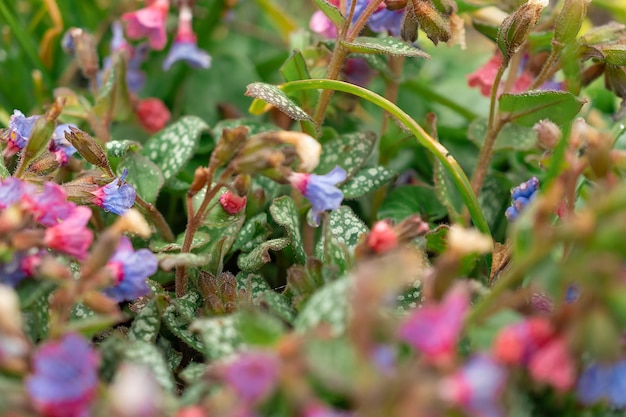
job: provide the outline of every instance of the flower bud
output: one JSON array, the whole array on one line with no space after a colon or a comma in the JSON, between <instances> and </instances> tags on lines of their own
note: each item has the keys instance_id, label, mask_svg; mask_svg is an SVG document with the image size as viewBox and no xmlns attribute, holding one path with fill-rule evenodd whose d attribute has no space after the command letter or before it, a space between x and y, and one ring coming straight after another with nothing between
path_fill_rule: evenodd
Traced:
<instances>
[{"instance_id":1,"label":"flower bud","mask_svg":"<svg viewBox=\"0 0 626 417\"><path fill-rule=\"evenodd\" d=\"M461 256L468 255L474 253L480 254L490 252L493 247L493 243L490 237L487 236L474 229L465 229L456 225L449 228L447 236L448 250Z\"/></svg>"},{"instance_id":2,"label":"flower bud","mask_svg":"<svg viewBox=\"0 0 626 417\"><path fill-rule=\"evenodd\" d=\"M64 103L64 99L58 97L52 106L45 115L44 117L40 117L35 121L30 138L27 143L23 151L22 162L23 167L28 167L28 165L45 151L56 126L56 120L62 111Z\"/></svg>"},{"instance_id":3,"label":"flower bud","mask_svg":"<svg viewBox=\"0 0 626 417\"><path fill-rule=\"evenodd\" d=\"M79 129L73 127L69 127L69 132L65 131L65 137L77 150L83 158L93 165L101 168L108 172L112 172L105 152L98 140L92 137L85 132Z\"/></svg>"},{"instance_id":4,"label":"flower bud","mask_svg":"<svg viewBox=\"0 0 626 417\"><path fill-rule=\"evenodd\" d=\"M612 167L612 163L611 150L613 145L612 140L608 135L604 135L597 132L588 131L587 140L587 148L585 153L589 161L591 170L595 178L605 178Z\"/></svg>"},{"instance_id":5,"label":"flower bud","mask_svg":"<svg viewBox=\"0 0 626 417\"><path fill-rule=\"evenodd\" d=\"M130 208L114 222L114 224L110 227L120 233L129 233L140 237L146 239L150 237L153 232L145 218L136 208Z\"/></svg>"},{"instance_id":6,"label":"flower bud","mask_svg":"<svg viewBox=\"0 0 626 417\"><path fill-rule=\"evenodd\" d=\"M62 186L67 195L68 200L81 205L92 204L94 197L92 193L100 187L93 175L86 175L64 184Z\"/></svg>"},{"instance_id":7,"label":"flower bud","mask_svg":"<svg viewBox=\"0 0 626 417\"><path fill-rule=\"evenodd\" d=\"M498 31L496 40L499 48L503 55L503 65L507 66L509 61L521 45L526 39L540 18L542 9L548 4L548 0L530 0L503 21Z\"/></svg>"},{"instance_id":8,"label":"flower bud","mask_svg":"<svg viewBox=\"0 0 626 417\"><path fill-rule=\"evenodd\" d=\"M279 140L285 143L293 145L300 160L300 163L297 170L309 172L313 171L318 165L322 149L321 144L315 139L309 135L301 132L280 131L280 132L275 133Z\"/></svg>"},{"instance_id":9,"label":"flower bud","mask_svg":"<svg viewBox=\"0 0 626 417\"><path fill-rule=\"evenodd\" d=\"M233 129L224 129L221 137L212 153L211 158L210 166L216 168L225 164L233 157L246 142L248 134L248 128L244 126L239 126Z\"/></svg>"},{"instance_id":10,"label":"flower bud","mask_svg":"<svg viewBox=\"0 0 626 417\"><path fill-rule=\"evenodd\" d=\"M556 19L554 32L554 36L552 41L553 45L563 48L566 45L575 41L577 35L581 27L587 11L587 5L590 0L565 0L561 10Z\"/></svg>"},{"instance_id":11,"label":"flower bud","mask_svg":"<svg viewBox=\"0 0 626 417\"><path fill-rule=\"evenodd\" d=\"M220 196L219 202L222 207L227 213L231 215L235 215L241 212L245 208L246 202L246 196L240 196L236 194L229 190Z\"/></svg>"},{"instance_id":12,"label":"flower bud","mask_svg":"<svg viewBox=\"0 0 626 417\"><path fill-rule=\"evenodd\" d=\"M407 3L407 4L405 13L403 15L400 34L402 39L408 42L412 43L416 41L418 37L419 24L416 16L414 10L412 1Z\"/></svg>"},{"instance_id":13,"label":"flower bud","mask_svg":"<svg viewBox=\"0 0 626 417\"><path fill-rule=\"evenodd\" d=\"M156 133L162 130L171 118L171 114L169 110L161 100L157 98L148 98L140 101L135 110L137 118L143 128L150 133Z\"/></svg>"},{"instance_id":14,"label":"flower bud","mask_svg":"<svg viewBox=\"0 0 626 417\"><path fill-rule=\"evenodd\" d=\"M550 120L544 119L535 124L533 127L534 130L537 134L539 145L542 149L549 150L554 149L561 137L562 133L559 127L554 123Z\"/></svg>"},{"instance_id":15,"label":"flower bud","mask_svg":"<svg viewBox=\"0 0 626 417\"><path fill-rule=\"evenodd\" d=\"M51 173L60 167L60 164L56 157L53 153L48 152L42 155L31 163L27 169L27 172L43 176Z\"/></svg>"},{"instance_id":16,"label":"flower bud","mask_svg":"<svg viewBox=\"0 0 626 417\"><path fill-rule=\"evenodd\" d=\"M95 42L92 35L82 29L73 27L69 29L63 38L62 45L65 51L74 55L83 75L88 79L94 77L97 73L99 69L99 61Z\"/></svg>"},{"instance_id":17,"label":"flower bud","mask_svg":"<svg viewBox=\"0 0 626 417\"><path fill-rule=\"evenodd\" d=\"M421 28L436 46L440 40L446 42L450 39L451 34L448 21L434 8L430 2L421 0L412 0L413 4L413 11Z\"/></svg>"},{"instance_id":18,"label":"flower bud","mask_svg":"<svg viewBox=\"0 0 626 417\"><path fill-rule=\"evenodd\" d=\"M193 180L188 191L188 195L195 195L206 186L209 179L209 170L204 167L198 167L195 171Z\"/></svg>"},{"instance_id":19,"label":"flower bud","mask_svg":"<svg viewBox=\"0 0 626 417\"><path fill-rule=\"evenodd\" d=\"M390 251L398 246L398 237L392 226L387 221L378 221L373 226L367 238L367 247L376 253L381 254Z\"/></svg>"}]
</instances>

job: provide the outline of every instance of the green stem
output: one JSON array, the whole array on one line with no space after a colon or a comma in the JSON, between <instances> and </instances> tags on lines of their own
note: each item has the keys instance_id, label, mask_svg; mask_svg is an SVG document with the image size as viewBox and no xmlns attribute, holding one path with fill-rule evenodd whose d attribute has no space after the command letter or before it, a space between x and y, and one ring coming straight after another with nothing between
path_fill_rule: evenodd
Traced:
<instances>
[{"instance_id":1,"label":"green stem","mask_svg":"<svg viewBox=\"0 0 626 417\"><path fill-rule=\"evenodd\" d=\"M362 98L376 105L391 114L414 134L418 142L436 157L450 175L452 180L458 189L469 211L474 224L482 233L490 234L489 227L468 179L459 164L450 154L446 148L426 133L422 127L406 113L396 105L385 98L377 94L359 86L341 81L320 79L287 82L279 87L284 91L291 92L306 89L329 89L349 93Z\"/></svg>"},{"instance_id":2,"label":"green stem","mask_svg":"<svg viewBox=\"0 0 626 417\"><path fill-rule=\"evenodd\" d=\"M563 47L559 45L560 46L553 45L553 47L539 74L535 79L529 89L532 90L538 88L546 82L553 73L553 68L557 61L560 53Z\"/></svg>"}]
</instances>

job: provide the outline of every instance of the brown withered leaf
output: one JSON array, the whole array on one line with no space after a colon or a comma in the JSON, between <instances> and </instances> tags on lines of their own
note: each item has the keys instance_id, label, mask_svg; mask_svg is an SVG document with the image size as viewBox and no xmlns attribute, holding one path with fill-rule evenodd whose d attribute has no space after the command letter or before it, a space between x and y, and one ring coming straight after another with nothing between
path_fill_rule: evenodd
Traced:
<instances>
[{"instance_id":1,"label":"brown withered leaf","mask_svg":"<svg viewBox=\"0 0 626 417\"><path fill-rule=\"evenodd\" d=\"M492 286L499 277L502 272L507 268L510 262L511 258L511 243L509 239L503 244L498 243L496 242L493 250L492 261L492 265L489 280L489 285Z\"/></svg>"}]
</instances>

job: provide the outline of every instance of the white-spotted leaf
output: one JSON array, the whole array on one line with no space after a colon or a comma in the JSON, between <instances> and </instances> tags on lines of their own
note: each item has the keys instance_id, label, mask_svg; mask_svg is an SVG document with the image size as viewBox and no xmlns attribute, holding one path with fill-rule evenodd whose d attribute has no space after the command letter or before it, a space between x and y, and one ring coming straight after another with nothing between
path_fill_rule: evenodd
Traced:
<instances>
[{"instance_id":1,"label":"white-spotted leaf","mask_svg":"<svg viewBox=\"0 0 626 417\"><path fill-rule=\"evenodd\" d=\"M294 120L312 120L310 116L295 103L279 88L273 85L264 83L257 82L248 85L245 95L265 102L274 106ZM255 110L258 106L253 103Z\"/></svg>"},{"instance_id":2,"label":"white-spotted leaf","mask_svg":"<svg viewBox=\"0 0 626 417\"><path fill-rule=\"evenodd\" d=\"M166 392L174 392L175 384L172 375L165 359L162 354L154 344L138 340L126 345L122 351L124 360L136 364L144 365L152 371L156 380Z\"/></svg>"},{"instance_id":3,"label":"white-spotted leaf","mask_svg":"<svg viewBox=\"0 0 626 417\"><path fill-rule=\"evenodd\" d=\"M108 157L121 157L125 156L129 152L135 152L141 149L141 144L138 142L130 140L113 140L105 143L105 149Z\"/></svg>"},{"instance_id":4,"label":"white-spotted leaf","mask_svg":"<svg viewBox=\"0 0 626 417\"><path fill-rule=\"evenodd\" d=\"M430 55L416 47L413 46L397 38L389 36L389 37L380 38L366 37L358 37L352 42L341 42L350 52L369 54L382 54L398 56L415 57L430 59Z\"/></svg>"},{"instance_id":5,"label":"white-spotted leaf","mask_svg":"<svg viewBox=\"0 0 626 417\"><path fill-rule=\"evenodd\" d=\"M159 192L164 183L164 179L163 174L157 165L147 158L139 153L129 152L122 160L118 166L118 174L121 174L125 168L128 169L128 175L126 181L135 188L137 194L149 203L155 203Z\"/></svg>"},{"instance_id":6,"label":"white-spotted leaf","mask_svg":"<svg viewBox=\"0 0 626 417\"><path fill-rule=\"evenodd\" d=\"M380 166L374 167L362 169L347 182L340 187L344 194L344 198L350 199L360 197L370 192L379 188L392 179L396 174L392 171Z\"/></svg>"},{"instance_id":7,"label":"white-spotted leaf","mask_svg":"<svg viewBox=\"0 0 626 417\"><path fill-rule=\"evenodd\" d=\"M345 333L347 322L349 303L349 294L350 282L349 277L345 276L324 286L311 296L302 309L295 321L294 325L297 332L304 332L314 328L323 323L330 325L333 336L339 336Z\"/></svg>"},{"instance_id":8,"label":"white-spotted leaf","mask_svg":"<svg viewBox=\"0 0 626 417\"><path fill-rule=\"evenodd\" d=\"M268 250L278 251L283 249L288 245L290 240L287 238L278 238L266 241L262 243L249 253L240 255L237 261L238 267L243 271L254 271L262 267L266 263L272 261Z\"/></svg>"},{"instance_id":9,"label":"white-spotted leaf","mask_svg":"<svg viewBox=\"0 0 626 417\"><path fill-rule=\"evenodd\" d=\"M202 341L203 351L208 360L212 361L227 357L235 353L239 349L243 347L243 341L238 329L238 316L234 315L208 319L196 319L190 327L193 332L197 333Z\"/></svg>"},{"instance_id":10,"label":"white-spotted leaf","mask_svg":"<svg viewBox=\"0 0 626 417\"><path fill-rule=\"evenodd\" d=\"M320 161L314 172L317 174L326 174L338 165L346 170L348 180L354 176L367 160L373 151L376 140L376 135L372 132L367 131L343 135L325 143L320 157Z\"/></svg>"},{"instance_id":11,"label":"white-spotted leaf","mask_svg":"<svg viewBox=\"0 0 626 417\"><path fill-rule=\"evenodd\" d=\"M304 250L300 228L300 224L298 216L298 212L295 203L291 197L287 196L283 196L275 200L270 208L270 212L274 220L280 225L286 228L288 234L291 241L291 246L294 252L296 263L304 265L306 262L306 254Z\"/></svg>"}]
</instances>

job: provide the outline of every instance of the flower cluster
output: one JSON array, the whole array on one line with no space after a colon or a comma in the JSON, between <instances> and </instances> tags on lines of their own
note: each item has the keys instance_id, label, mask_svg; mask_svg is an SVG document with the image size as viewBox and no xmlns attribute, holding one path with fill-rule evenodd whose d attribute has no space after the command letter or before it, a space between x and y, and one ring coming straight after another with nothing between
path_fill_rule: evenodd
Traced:
<instances>
[{"instance_id":1,"label":"flower cluster","mask_svg":"<svg viewBox=\"0 0 626 417\"><path fill-rule=\"evenodd\" d=\"M515 187L511 190L512 202L511 206L506 210L505 215L507 219L511 222L515 220L523 209L536 197L536 194L539 189L539 181L535 176L525 182Z\"/></svg>"}]
</instances>

